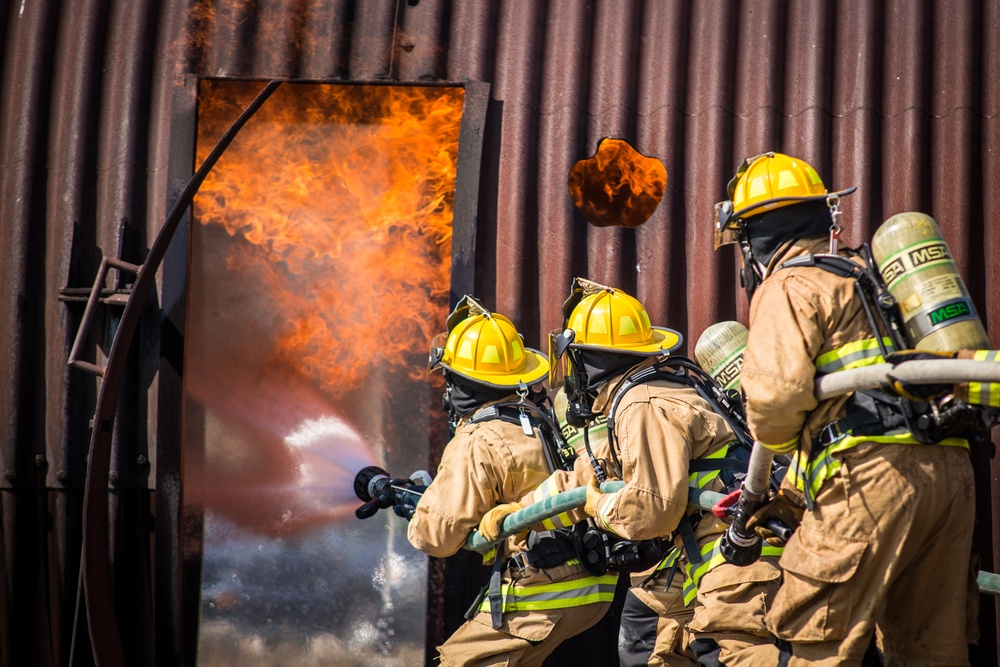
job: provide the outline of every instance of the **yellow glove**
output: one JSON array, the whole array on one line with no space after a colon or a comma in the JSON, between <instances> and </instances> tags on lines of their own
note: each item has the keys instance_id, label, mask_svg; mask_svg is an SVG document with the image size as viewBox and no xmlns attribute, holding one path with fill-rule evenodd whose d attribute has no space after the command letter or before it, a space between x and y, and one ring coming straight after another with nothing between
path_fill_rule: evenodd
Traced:
<instances>
[{"instance_id":1,"label":"yellow glove","mask_svg":"<svg viewBox=\"0 0 1000 667\"><path fill-rule=\"evenodd\" d=\"M764 541L774 546L782 546L785 542L766 525L769 520L776 519L792 531L799 527L804 511L790 496L786 494L784 489L780 489L775 496L753 513L747 523L747 527L754 530Z\"/></svg>"},{"instance_id":2,"label":"yellow glove","mask_svg":"<svg viewBox=\"0 0 1000 667\"><path fill-rule=\"evenodd\" d=\"M911 401L926 402L953 391L953 385L947 384L915 384L906 382L894 377L890 374L888 378L889 386L896 395ZM956 352L946 352L905 350L888 354L886 361L893 364L897 364L910 360L926 360L955 358Z\"/></svg>"},{"instance_id":3,"label":"yellow glove","mask_svg":"<svg viewBox=\"0 0 1000 667\"><path fill-rule=\"evenodd\" d=\"M604 494L600 488L600 483L595 475L591 477L587 487L586 496L586 502L584 508L585 513L592 518L596 516L598 502Z\"/></svg>"},{"instance_id":4,"label":"yellow glove","mask_svg":"<svg viewBox=\"0 0 1000 667\"><path fill-rule=\"evenodd\" d=\"M500 536L503 520L508 516L513 513L522 509L522 505L517 502L513 502L499 505L493 508L486 513L481 520L479 527L479 532L482 537L488 541L494 541Z\"/></svg>"}]
</instances>

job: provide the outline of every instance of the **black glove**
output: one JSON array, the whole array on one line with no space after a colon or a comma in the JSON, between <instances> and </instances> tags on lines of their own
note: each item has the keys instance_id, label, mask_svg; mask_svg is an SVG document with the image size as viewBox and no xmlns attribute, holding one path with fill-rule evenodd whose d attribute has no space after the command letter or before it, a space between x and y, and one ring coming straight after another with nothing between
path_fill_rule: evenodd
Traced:
<instances>
[{"instance_id":1,"label":"black glove","mask_svg":"<svg viewBox=\"0 0 1000 667\"><path fill-rule=\"evenodd\" d=\"M393 510L395 514L407 520L411 520L416 508L416 498L412 495L401 492L398 492L397 497L398 502L393 505ZM419 494L423 493L427 487L422 485L407 486L407 490Z\"/></svg>"},{"instance_id":2,"label":"black glove","mask_svg":"<svg viewBox=\"0 0 1000 667\"><path fill-rule=\"evenodd\" d=\"M747 528L752 529L766 542L774 546L781 546L787 541L776 533L772 522L776 521L780 525L792 532L799 526L805 509L799 505L781 489L768 501L752 514L747 523Z\"/></svg>"}]
</instances>

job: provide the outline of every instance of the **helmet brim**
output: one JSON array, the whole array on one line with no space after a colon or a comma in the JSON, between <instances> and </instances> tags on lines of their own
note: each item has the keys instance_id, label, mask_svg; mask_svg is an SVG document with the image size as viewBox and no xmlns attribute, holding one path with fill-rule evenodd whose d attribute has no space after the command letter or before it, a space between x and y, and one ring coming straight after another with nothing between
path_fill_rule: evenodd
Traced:
<instances>
[{"instance_id":1,"label":"helmet brim","mask_svg":"<svg viewBox=\"0 0 1000 667\"><path fill-rule=\"evenodd\" d=\"M781 197L764 200L735 211L730 215L730 220L734 221L747 218L774 209L793 204L825 200L831 197L841 197L852 194L857 190L857 186L853 186L837 192L830 192L819 195L792 197Z\"/></svg>"},{"instance_id":2,"label":"helmet brim","mask_svg":"<svg viewBox=\"0 0 1000 667\"><path fill-rule=\"evenodd\" d=\"M570 347L581 349L590 349L648 356L668 354L680 347L683 342L683 336L680 332L664 327L651 327L651 342L638 346L617 345L613 347L600 345L595 345L572 343Z\"/></svg>"},{"instance_id":3,"label":"helmet brim","mask_svg":"<svg viewBox=\"0 0 1000 667\"><path fill-rule=\"evenodd\" d=\"M548 376L549 370L549 363L547 357L537 350L525 347L526 367L517 373L498 373L480 372L474 375L455 369L441 360L438 365L458 375L478 383L498 388L511 389L517 388L521 382L528 385L535 384Z\"/></svg>"}]
</instances>

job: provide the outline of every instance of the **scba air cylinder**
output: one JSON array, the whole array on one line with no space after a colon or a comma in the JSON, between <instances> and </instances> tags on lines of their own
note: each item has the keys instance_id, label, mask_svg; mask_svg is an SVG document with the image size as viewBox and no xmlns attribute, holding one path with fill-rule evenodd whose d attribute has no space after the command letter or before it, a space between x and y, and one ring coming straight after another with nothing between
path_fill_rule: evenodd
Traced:
<instances>
[{"instance_id":1,"label":"scba air cylinder","mask_svg":"<svg viewBox=\"0 0 1000 667\"><path fill-rule=\"evenodd\" d=\"M748 337L748 329L739 322L727 321L714 324L705 330L696 344L695 355L699 365L706 371L725 389L740 389L740 373Z\"/></svg>"},{"instance_id":2,"label":"scba air cylinder","mask_svg":"<svg viewBox=\"0 0 1000 667\"><path fill-rule=\"evenodd\" d=\"M937 351L955 351L963 349L984 349L989 347L986 333L937 223L928 215L916 212L907 212L891 216L876 232L872 241L872 252L886 286L899 305L907 338L914 349Z\"/></svg>"}]
</instances>

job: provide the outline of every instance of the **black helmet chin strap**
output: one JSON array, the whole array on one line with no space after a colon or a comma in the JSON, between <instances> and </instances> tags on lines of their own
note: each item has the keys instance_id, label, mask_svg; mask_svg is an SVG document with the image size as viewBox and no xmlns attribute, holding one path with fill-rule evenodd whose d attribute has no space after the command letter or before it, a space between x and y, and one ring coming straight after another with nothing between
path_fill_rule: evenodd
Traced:
<instances>
[{"instance_id":1,"label":"black helmet chin strap","mask_svg":"<svg viewBox=\"0 0 1000 667\"><path fill-rule=\"evenodd\" d=\"M748 239L745 236L739 240L739 245L744 263L739 272L741 286L743 287L747 294L748 302L752 301L753 294L763 279L763 271L761 267L761 263L755 260L752 247Z\"/></svg>"},{"instance_id":2,"label":"black helmet chin strap","mask_svg":"<svg viewBox=\"0 0 1000 667\"><path fill-rule=\"evenodd\" d=\"M579 353L571 348L565 353L570 356L572 373L567 382L566 393L567 400L566 419L569 424L577 428L586 428L596 415L592 410L594 397L588 389L590 379L584 363Z\"/></svg>"}]
</instances>

